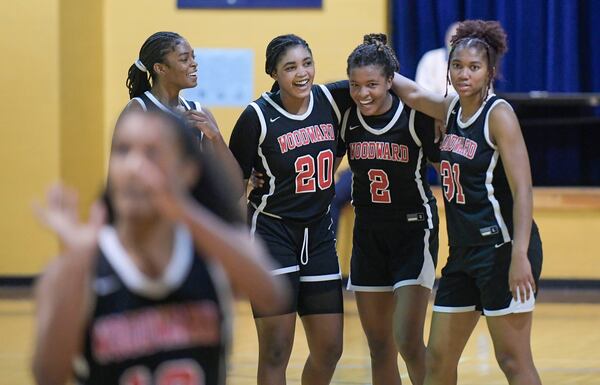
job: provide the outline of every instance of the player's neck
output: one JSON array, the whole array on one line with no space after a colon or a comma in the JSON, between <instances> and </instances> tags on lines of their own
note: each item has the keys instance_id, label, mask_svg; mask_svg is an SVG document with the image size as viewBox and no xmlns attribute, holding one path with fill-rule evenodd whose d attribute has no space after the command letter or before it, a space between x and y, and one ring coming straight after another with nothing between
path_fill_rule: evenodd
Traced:
<instances>
[{"instance_id":1,"label":"player's neck","mask_svg":"<svg viewBox=\"0 0 600 385\"><path fill-rule=\"evenodd\" d=\"M180 89L173 87L169 87L168 85L164 85L158 82L152 86L151 92L160 102L166 106L173 107L177 107L179 104L179 95Z\"/></svg>"},{"instance_id":2,"label":"player's neck","mask_svg":"<svg viewBox=\"0 0 600 385\"><path fill-rule=\"evenodd\" d=\"M170 260L173 248L175 236L175 228L173 224L168 222L167 221L147 221L143 223L128 221L119 221L115 226L120 242L125 250L139 270L149 277L154 278L160 277Z\"/></svg>"},{"instance_id":3,"label":"player's neck","mask_svg":"<svg viewBox=\"0 0 600 385\"><path fill-rule=\"evenodd\" d=\"M459 117L461 121L465 122L473 116L479 109L483 103L480 94L472 95L465 97L460 97L461 116Z\"/></svg>"},{"instance_id":4,"label":"player's neck","mask_svg":"<svg viewBox=\"0 0 600 385\"><path fill-rule=\"evenodd\" d=\"M282 103L285 110L290 113L296 115L300 115L306 112L308 108L310 100L310 97L303 98L299 99L292 96L282 91L280 94Z\"/></svg>"}]
</instances>

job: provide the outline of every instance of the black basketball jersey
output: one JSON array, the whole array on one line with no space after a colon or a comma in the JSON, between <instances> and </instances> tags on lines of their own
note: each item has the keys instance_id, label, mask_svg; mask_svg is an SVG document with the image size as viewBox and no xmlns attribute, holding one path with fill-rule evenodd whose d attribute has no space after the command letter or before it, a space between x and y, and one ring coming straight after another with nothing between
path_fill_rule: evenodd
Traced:
<instances>
[{"instance_id":1,"label":"black basketball jersey","mask_svg":"<svg viewBox=\"0 0 600 385\"><path fill-rule=\"evenodd\" d=\"M339 130L340 112L329 90L323 85L314 85L311 91L308 110L300 115L289 114L281 105L279 93L265 93L247 107L234 128L230 142L230 148L242 168L245 178L249 177L252 168L263 174L265 181L263 188L254 188L249 195L249 202L256 209L255 216L259 213L294 222L309 223L321 217L327 212L334 193L333 167L336 154L336 142Z\"/></svg>"},{"instance_id":2,"label":"black basketball jersey","mask_svg":"<svg viewBox=\"0 0 600 385\"><path fill-rule=\"evenodd\" d=\"M453 246L467 246L510 242L513 229L512 213L513 203L511 192L504 170L497 146L490 140L488 120L490 112L495 105L508 102L492 94L486 100L479 110L466 122L461 122L460 117L462 112L458 96L451 103L448 114L446 135L440 147L441 151L440 171L443 188L449 244Z\"/></svg>"},{"instance_id":3,"label":"black basketball jersey","mask_svg":"<svg viewBox=\"0 0 600 385\"><path fill-rule=\"evenodd\" d=\"M144 111L162 111L169 114L177 114L171 107L165 105L161 102L149 91L145 91L141 96L132 98L131 100L136 100L141 106ZM202 107L199 103L189 100L183 99L180 95L179 100L179 105L187 111L192 110L202 111ZM204 136L202 132L198 130L194 130L194 136L201 142Z\"/></svg>"},{"instance_id":4,"label":"black basketball jersey","mask_svg":"<svg viewBox=\"0 0 600 385\"><path fill-rule=\"evenodd\" d=\"M75 374L79 384L156 385L160 384L221 385L225 383L226 349L230 340L229 288L223 271L206 263L195 254L191 236L185 227L179 226L176 231L173 255L161 279L151 280L142 274L127 255L119 241L114 228L105 226L99 237L100 254L92 280L92 289L94 294L93 311L86 329L84 352L74 363Z\"/></svg>"},{"instance_id":5,"label":"black basketball jersey","mask_svg":"<svg viewBox=\"0 0 600 385\"><path fill-rule=\"evenodd\" d=\"M389 111L379 116L363 116L356 105L345 111L343 116L340 143L347 152L349 165L352 171L352 201L357 217L372 220L391 219L397 222L420 226L431 229L438 224L436 202L426 178L426 169L427 159L433 162L439 162L439 147L434 142L434 123L433 119L404 105L397 96L393 94L393 104Z\"/></svg>"}]
</instances>

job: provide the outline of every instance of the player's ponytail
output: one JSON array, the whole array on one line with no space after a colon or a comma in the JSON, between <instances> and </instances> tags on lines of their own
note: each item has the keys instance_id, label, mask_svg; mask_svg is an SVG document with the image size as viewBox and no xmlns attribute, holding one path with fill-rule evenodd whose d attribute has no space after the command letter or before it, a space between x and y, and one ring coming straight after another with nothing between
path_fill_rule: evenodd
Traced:
<instances>
[{"instance_id":1,"label":"player's ponytail","mask_svg":"<svg viewBox=\"0 0 600 385\"><path fill-rule=\"evenodd\" d=\"M394 72L399 71L399 63L391 47L387 45L387 35L381 34L369 34L364 36L363 43L356 47L347 59L347 74L349 74L352 68L368 66L369 65L377 65L381 67L386 78L394 77Z\"/></svg>"},{"instance_id":2,"label":"player's ponytail","mask_svg":"<svg viewBox=\"0 0 600 385\"><path fill-rule=\"evenodd\" d=\"M156 74L154 71L154 64L159 63L164 63L164 59L165 55L172 51L176 45L181 43L184 39L179 34L172 32L157 32L152 35L145 41L140 50L138 58L134 62L129 69L126 84L129 91L130 98L138 97L146 91L150 90L152 85L157 81Z\"/></svg>"}]
</instances>

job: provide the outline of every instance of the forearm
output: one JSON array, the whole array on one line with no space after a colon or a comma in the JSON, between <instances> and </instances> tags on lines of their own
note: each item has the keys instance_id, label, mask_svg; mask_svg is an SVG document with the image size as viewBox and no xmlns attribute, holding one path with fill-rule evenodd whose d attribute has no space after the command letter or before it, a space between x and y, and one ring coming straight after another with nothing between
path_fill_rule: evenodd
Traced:
<instances>
[{"instance_id":1,"label":"forearm","mask_svg":"<svg viewBox=\"0 0 600 385\"><path fill-rule=\"evenodd\" d=\"M529 244L532 221L532 207L533 205L532 190L531 186L523 186L516 188L513 192L513 255L526 255Z\"/></svg>"},{"instance_id":2,"label":"forearm","mask_svg":"<svg viewBox=\"0 0 600 385\"><path fill-rule=\"evenodd\" d=\"M188 201L183 211L183 221L188 227L192 233L197 246L207 258L215 260L222 265L234 287L245 294L258 307L269 307L276 306L283 301L282 281L274 277L269 272L275 268L267 258L268 254L259 242L252 240L246 228L239 228L231 226L223 222L203 207Z\"/></svg>"},{"instance_id":3,"label":"forearm","mask_svg":"<svg viewBox=\"0 0 600 385\"><path fill-rule=\"evenodd\" d=\"M36 340L33 357L32 368L36 384L65 384L71 375L72 361L81 348L81 337L83 333L83 327L89 304L89 293L92 259L90 255L70 255L66 253L42 277L36 288L37 321L36 330Z\"/></svg>"}]
</instances>

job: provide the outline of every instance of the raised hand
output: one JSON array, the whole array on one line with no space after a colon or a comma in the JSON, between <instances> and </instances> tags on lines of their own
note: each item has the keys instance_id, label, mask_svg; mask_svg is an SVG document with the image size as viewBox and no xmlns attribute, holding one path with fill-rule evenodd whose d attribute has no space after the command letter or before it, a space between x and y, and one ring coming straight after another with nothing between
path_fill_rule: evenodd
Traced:
<instances>
[{"instance_id":1,"label":"raised hand","mask_svg":"<svg viewBox=\"0 0 600 385\"><path fill-rule=\"evenodd\" d=\"M84 223L80 222L78 212L78 200L77 193L73 190L59 183L54 185L48 190L46 198L46 205L42 206L39 202L34 202L34 211L39 221L45 226L57 235L62 244L65 249L76 251L92 251L96 249L98 234L106 219L106 211L102 203L97 202L92 205L88 221Z\"/></svg>"},{"instance_id":2,"label":"raised hand","mask_svg":"<svg viewBox=\"0 0 600 385\"><path fill-rule=\"evenodd\" d=\"M183 114L188 123L202 132L203 132L207 139L212 140L221 135L217 124L213 117L208 113L203 111L193 110L186 110Z\"/></svg>"}]
</instances>

